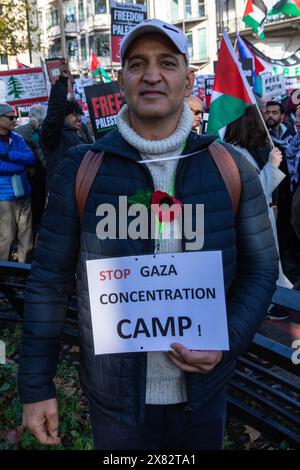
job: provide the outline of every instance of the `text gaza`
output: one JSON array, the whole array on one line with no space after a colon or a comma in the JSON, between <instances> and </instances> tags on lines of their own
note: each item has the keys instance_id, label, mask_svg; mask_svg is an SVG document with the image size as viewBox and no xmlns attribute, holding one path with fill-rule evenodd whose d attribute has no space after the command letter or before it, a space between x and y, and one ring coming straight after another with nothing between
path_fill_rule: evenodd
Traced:
<instances>
[{"instance_id":1,"label":"text gaza","mask_svg":"<svg viewBox=\"0 0 300 470\"><path fill-rule=\"evenodd\" d=\"M142 277L163 276L178 275L175 267L172 263L171 265L147 266L141 266L140 273ZM123 269L112 269L104 271L99 271L99 277L100 281L113 280L127 279L131 274L131 269L127 268Z\"/></svg>"}]
</instances>

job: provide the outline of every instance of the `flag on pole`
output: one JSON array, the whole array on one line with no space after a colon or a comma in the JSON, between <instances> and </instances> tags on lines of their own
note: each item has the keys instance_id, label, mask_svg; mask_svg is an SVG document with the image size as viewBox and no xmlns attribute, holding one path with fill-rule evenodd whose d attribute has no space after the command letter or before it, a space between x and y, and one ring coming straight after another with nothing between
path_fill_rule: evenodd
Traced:
<instances>
[{"instance_id":1,"label":"flag on pole","mask_svg":"<svg viewBox=\"0 0 300 470\"><path fill-rule=\"evenodd\" d=\"M242 70L241 65L230 41L228 34L224 32L217 65L209 114L207 133L218 135L223 138L228 124L234 121L243 115L247 106L257 103L253 93Z\"/></svg>"},{"instance_id":2,"label":"flag on pole","mask_svg":"<svg viewBox=\"0 0 300 470\"><path fill-rule=\"evenodd\" d=\"M102 80L104 83L108 83L112 81L112 79L111 78L103 67L101 67L101 62L93 51L92 49L91 51L91 59L90 72L94 75L100 75Z\"/></svg>"},{"instance_id":3,"label":"flag on pole","mask_svg":"<svg viewBox=\"0 0 300 470\"><path fill-rule=\"evenodd\" d=\"M31 67L25 65L20 62L19 61L17 57L16 60L17 69L21 69L25 68L27 69Z\"/></svg>"},{"instance_id":4,"label":"flag on pole","mask_svg":"<svg viewBox=\"0 0 300 470\"><path fill-rule=\"evenodd\" d=\"M253 85L254 91L255 93L259 93L260 89L260 86L258 82L258 78L259 74L263 72L265 69L264 65L261 62L254 53L250 49L241 37L239 33L237 33L237 42L238 50L240 58L245 59L252 59L253 61L253 79L254 87Z\"/></svg>"},{"instance_id":5,"label":"flag on pole","mask_svg":"<svg viewBox=\"0 0 300 470\"><path fill-rule=\"evenodd\" d=\"M300 0L281 0L276 3L268 14L271 15L281 13L288 15L295 16L300 16Z\"/></svg>"},{"instance_id":6,"label":"flag on pole","mask_svg":"<svg viewBox=\"0 0 300 470\"><path fill-rule=\"evenodd\" d=\"M90 72L92 73L101 66L101 65L100 61L92 49L91 52L91 57Z\"/></svg>"},{"instance_id":7,"label":"flag on pole","mask_svg":"<svg viewBox=\"0 0 300 470\"><path fill-rule=\"evenodd\" d=\"M264 39L264 28L263 23L266 17L268 12L268 8L263 0L247 0L247 1L243 17L242 19L246 25L252 29L261 39Z\"/></svg>"},{"instance_id":8,"label":"flag on pole","mask_svg":"<svg viewBox=\"0 0 300 470\"><path fill-rule=\"evenodd\" d=\"M107 72L103 67L98 67L100 68L95 69L93 73L91 74L94 76L100 75L103 83L108 83L113 81Z\"/></svg>"}]
</instances>

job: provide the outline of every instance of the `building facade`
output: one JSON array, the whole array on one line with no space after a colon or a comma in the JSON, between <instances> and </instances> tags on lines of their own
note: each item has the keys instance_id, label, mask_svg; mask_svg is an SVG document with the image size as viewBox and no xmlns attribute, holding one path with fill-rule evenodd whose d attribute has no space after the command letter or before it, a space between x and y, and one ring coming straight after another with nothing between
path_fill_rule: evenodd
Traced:
<instances>
[{"instance_id":1,"label":"building facade","mask_svg":"<svg viewBox=\"0 0 300 470\"><path fill-rule=\"evenodd\" d=\"M80 74L89 68L90 53L91 48L100 59L102 66L109 68L112 67L110 55L110 0L37 0L37 11L40 30L40 51L42 59L62 56L61 38L60 15L63 17L66 42L66 54L69 60L72 72ZM147 5L148 18L158 18L174 24L184 30L188 38L191 61L192 65L206 73L212 72L213 62L217 58L216 31L216 17L215 0L127 0L122 3L133 3Z\"/></svg>"},{"instance_id":2,"label":"building facade","mask_svg":"<svg viewBox=\"0 0 300 470\"><path fill-rule=\"evenodd\" d=\"M300 17L287 17L283 15L278 15L268 18L265 27L266 37L265 41L261 41L242 21L245 6L245 2L240 0L123 0L123 3L131 3L147 5L148 18L158 18L174 24L183 30L186 34L188 39L191 65L204 74L213 73L213 64L216 58L222 32L227 30L233 41L237 30L263 52L274 59L281 59L287 57L296 51L300 44ZM38 30L39 52L17 56L19 60L27 65L40 65L40 59L61 57L65 54L68 58L72 72L80 75L89 69L91 48L100 59L102 66L108 69L112 67L110 53L110 0L29 0L36 3L32 10L33 20L38 24ZM0 58L0 68L15 68L15 58ZM63 30L65 38L65 52L61 39Z\"/></svg>"}]
</instances>

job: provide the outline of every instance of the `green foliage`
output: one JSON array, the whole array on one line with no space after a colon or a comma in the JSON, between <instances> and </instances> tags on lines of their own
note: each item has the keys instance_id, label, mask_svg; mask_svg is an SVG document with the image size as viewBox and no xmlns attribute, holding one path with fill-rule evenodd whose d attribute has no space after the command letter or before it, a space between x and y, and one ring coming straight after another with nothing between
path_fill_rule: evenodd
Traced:
<instances>
[{"instance_id":1,"label":"green foliage","mask_svg":"<svg viewBox=\"0 0 300 470\"><path fill-rule=\"evenodd\" d=\"M0 330L0 339L6 343L7 361L6 365L0 365L0 450L13 450L17 449L38 450L89 450L93 448L90 426L87 411L87 404L80 387L77 369L70 361L61 360L58 367L56 382L60 421L60 436L62 441L60 445L50 447L39 444L35 437L27 430L22 433L19 444L15 438L16 430L22 422L22 407L18 399L17 384L17 355L20 343L21 327L13 325L8 328Z\"/></svg>"},{"instance_id":2,"label":"green foliage","mask_svg":"<svg viewBox=\"0 0 300 470\"><path fill-rule=\"evenodd\" d=\"M15 55L28 49L29 45L27 26L27 12L30 16L34 9L30 4L30 0L0 0L0 54L9 55ZM28 27L30 31L34 30L30 21Z\"/></svg>"}]
</instances>

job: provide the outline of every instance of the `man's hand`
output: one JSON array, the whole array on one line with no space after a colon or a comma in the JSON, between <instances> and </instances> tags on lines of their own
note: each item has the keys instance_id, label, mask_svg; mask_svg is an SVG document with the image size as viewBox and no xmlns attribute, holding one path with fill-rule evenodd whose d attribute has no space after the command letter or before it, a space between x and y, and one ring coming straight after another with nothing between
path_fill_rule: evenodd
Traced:
<instances>
[{"instance_id":1,"label":"man's hand","mask_svg":"<svg viewBox=\"0 0 300 470\"><path fill-rule=\"evenodd\" d=\"M51 399L47 400L23 405L23 426L29 429L41 444L54 445L60 443L60 439L58 436L58 422L57 399Z\"/></svg>"},{"instance_id":2,"label":"man's hand","mask_svg":"<svg viewBox=\"0 0 300 470\"><path fill-rule=\"evenodd\" d=\"M168 352L168 356L173 363L180 369L187 372L206 373L212 370L217 364L221 362L223 353L220 351L192 351L186 348L182 344L175 343L171 345L174 351Z\"/></svg>"},{"instance_id":3,"label":"man's hand","mask_svg":"<svg viewBox=\"0 0 300 470\"><path fill-rule=\"evenodd\" d=\"M281 151L276 147L274 147L271 151L269 155L269 159L268 159L271 164L277 168L279 168L283 158Z\"/></svg>"},{"instance_id":4,"label":"man's hand","mask_svg":"<svg viewBox=\"0 0 300 470\"><path fill-rule=\"evenodd\" d=\"M70 76L69 68L68 63L66 59L61 59L60 66L60 76L67 78Z\"/></svg>"}]
</instances>

